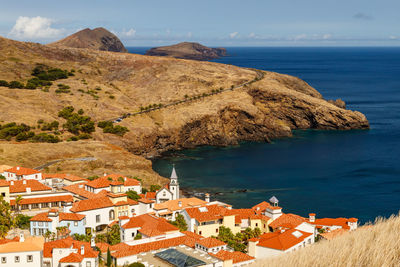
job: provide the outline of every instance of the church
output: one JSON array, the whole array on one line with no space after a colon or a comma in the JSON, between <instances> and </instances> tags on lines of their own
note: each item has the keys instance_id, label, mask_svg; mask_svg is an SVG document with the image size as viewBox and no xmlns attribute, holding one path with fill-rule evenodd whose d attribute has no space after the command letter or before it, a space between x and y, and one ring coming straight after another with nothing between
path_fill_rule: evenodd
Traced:
<instances>
[{"instance_id":1,"label":"church","mask_svg":"<svg viewBox=\"0 0 400 267\"><path fill-rule=\"evenodd\" d=\"M170 178L170 182L156 192L156 203L162 203L170 200L174 200L179 199L179 188L178 177L176 173L175 166L173 166L172 172Z\"/></svg>"}]
</instances>

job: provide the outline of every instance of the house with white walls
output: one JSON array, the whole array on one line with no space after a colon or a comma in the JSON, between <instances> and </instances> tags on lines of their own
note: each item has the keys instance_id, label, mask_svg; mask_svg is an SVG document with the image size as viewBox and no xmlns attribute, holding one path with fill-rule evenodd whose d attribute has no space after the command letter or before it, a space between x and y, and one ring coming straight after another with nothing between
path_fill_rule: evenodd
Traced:
<instances>
[{"instance_id":1,"label":"house with white walls","mask_svg":"<svg viewBox=\"0 0 400 267\"><path fill-rule=\"evenodd\" d=\"M76 184L84 182L88 182L88 180L84 178L75 175L67 174L61 174L57 173L53 174L47 174L43 173L42 176L45 185L47 185L51 187L61 188L69 185Z\"/></svg>"},{"instance_id":2,"label":"house with white walls","mask_svg":"<svg viewBox=\"0 0 400 267\"><path fill-rule=\"evenodd\" d=\"M182 213L184 209L188 208L199 207L206 205L208 202L205 201L195 197L190 197L192 198L180 198L175 200L171 200L156 204L154 204L154 208L155 214L156 216L164 218L168 220L175 220L175 219L177 215Z\"/></svg>"},{"instance_id":3,"label":"house with white walls","mask_svg":"<svg viewBox=\"0 0 400 267\"><path fill-rule=\"evenodd\" d=\"M16 166L5 170L2 174L6 179L7 181L16 180L21 180L26 179L24 180L29 180L33 179L34 180L41 181L42 179L42 173L39 171L32 169L19 166Z\"/></svg>"},{"instance_id":4,"label":"house with white walls","mask_svg":"<svg viewBox=\"0 0 400 267\"><path fill-rule=\"evenodd\" d=\"M124 193L130 190L134 191L138 194L141 194L141 184L138 180L117 174L110 174L90 181L85 184L85 190L96 194L102 191L102 190L106 190L112 193Z\"/></svg>"},{"instance_id":5,"label":"house with white walls","mask_svg":"<svg viewBox=\"0 0 400 267\"><path fill-rule=\"evenodd\" d=\"M76 213L68 213L60 212L56 209L52 209L47 212L40 213L36 215L30 219L30 232L32 236L40 236L49 231L57 234L57 227L65 227L68 229L68 233L72 235L75 234L85 234L85 230L86 222L85 215Z\"/></svg>"},{"instance_id":6,"label":"house with white walls","mask_svg":"<svg viewBox=\"0 0 400 267\"><path fill-rule=\"evenodd\" d=\"M0 239L0 266L15 267L33 267L42 266L42 255L44 243L44 237L31 237L25 238L22 232L17 238L11 239Z\"/></svg>"},{"instance_id":7,"label":"house with white walls","mask_svg":"<svg viewBox=\"0 0 400 267\"><path fill-rule=\"evenodd\" d=\"M183 235L176 226L170 224L167 220L147 214L142 215L123 219L119 221L120 226L120 230L121 242L131 245L150 242L158 240L167 239L181 236Z\"/></svg>"},{"instance_id":8,"label":"house with white walls","mask_svg":"<svg viewBox=\"0 0 400 267\"><path fill-rule=\"evenodd\" d=\"M44 243L43 254L43 266L46 267L98 267L99 265L98 256L99 252L95 249L95 245L94 238L92 238L91 242L86 242L74 240L70 237L66 237L68 238L48 242Z\"/></svg>"},{"instance_id":9,"label":"house with white walls","mask_svg":"<svg viewBox=\"0 0 400 267\"><path fill-rule=\"evenodd\" d=\"M358 226L357 221L358 223L358 218L316 218L316 214L314 213L310 213L308 218L304 220L306 221L310 224L314 225L317 229L324 229L329 231L333 231L338 229L342 229L350 231L352 231L356 230Z\"/></svg>"},{"instance_id":10,"label":"house with white walls","mask_svg":"<svg viewBox=\"0 0 400 267\"><path fill-rule=\"evenodd\" d=\"M314 243L314 236L313 234L294 229L288 230L282 230L274 232L264 234L257 238L253 238L248 241L248 254L256 259L265 258L276 256L289 252L294 251L301 248Z\"/></svg>"},{"instance_id":11,"label":"house with white walls","mask_svg":"<svg viewBox=\"0 0 400 267\"><path fill-rule=\"evenodd\" d=\"M162 203L167 201L179 199L180 197L180 190L177 173L176 174L175 167L173 167L172 172L170 178L170 182L156 192L156 203Z\"/></svg>"}]
</instances>

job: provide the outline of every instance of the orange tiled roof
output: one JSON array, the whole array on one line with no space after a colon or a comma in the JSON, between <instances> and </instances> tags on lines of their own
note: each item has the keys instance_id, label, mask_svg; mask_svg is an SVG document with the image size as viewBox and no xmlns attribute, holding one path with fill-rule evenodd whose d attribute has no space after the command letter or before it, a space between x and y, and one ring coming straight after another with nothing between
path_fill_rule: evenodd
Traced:
<instances>
[{"instance_id":1,"label":"orange tiled roof","mask_svg":"<svg viewBox=\"0 0 400 267\"><path fill-rule=\"evenodd\" d=\"M167 209L171 211L181 210L190 207L205 205L207 202L203 200L193 197L191 198L183 198L174 200L170 200L162 203L156 204L154 206L154 210L160 210ZM178 206L180 202L181 206Z\"/></svg>"},{"instance_id":2,"label":"orange tiled roof","mask_svg":"<svg viewBox=\"0 0 400 267\"><path fill-rule=\"evenodd\" d=\"M69 255L65 257L60 259L59 262L62 263L78 263L83 262L81 261L85 258L80 254L76 253L73 253L69 254Z\"/></svg>"},{"instance_id":3,"label":"orange tiled roof","mask_svg":"<svg viewBox=\"0 0 400 267\"><path fill-rule=\"evenodd\" d=\"M96 247L98 247L102 253L106 253L107 251L110 247L111 246L107 243L102 242L98 242L97 244L96 242Z\"/></svg>"},{"instance_id":4,"label":"orange tiled roof","mask_svg":"<svg viewBox=\"0 0 400 267\"><path fill-rule=\"evenodd\" d=\"M31 204L47 203L54 202L73 202L73 197L70 195L64 195L60 196L45 197L29 198L24 198L20 201L20 205ZM11 200L10 201L10 205L16 205L16 201L13 199Z\"/></svg>"},{"instance_id":5,"label":"orange tiled roof","mask_svg":"<svg viewBox=\"0 0 400 267\"><path fill-rule=\"evenodd\" d=\"M355 218L349 218L351 219L345 218L322 218L320 219L315 219L315 221L313 222L309 222L309 219L307 219L307 222L318 226L340 226L344 229L350 229L350 227L348 224L348 222L357 222L357 219Z\"/></svg>"},{"instance_id":6,"label":"orange tiled roof","mask_svg":"<svg viewBox=\"0 0 400 267\"><path fill-rule=\"evenodd\" d=\"M79 212L104 208L111 207L115 206L114 205L111 200L107 197L100 197L98 198L88 199L75 202L70 210L72 212Z\"/></svg>"},{"instance_id":7,"label":"orange tiled roof","mask_svg":"<svg viewBox=\"0 0 400 267\"><path fill-rule=\"evenodd\" d=\"M218 253L214 254L208 254L215 257L223 261L229 260L232 259L234 265L235 264L240 262L244 262L254 260L255 258L248 255L244 253L238 251L232 252L227 251L223 250L220 250Z\"/></svg>"},{"instance_id":8,"label":"orange tiled roof","mask_svg":"<svg viewBox=\"0 0 400 267\"><path fill-rule=\"evenodd\" d=\"M31 188L31 192L38 191L49 191L53 190L49 187L36 180L28 179L30 180L23 180L13 181L14 184L12 186L11 182L9 182L10 186L10 193L15 193L26 192L26 188ZM24 183L25 181L25 185Z\"/></svg>"},{"instance_id":9,"label":"orange tiled roof","mask_svg":"<svg viewBox=\"0 0 400 267\"><path fill-rule=\"evenodd\" d=\"M87 179L77 176L69 174L56 174L58 173L52 174L44 174L43 172L42 177L43 179L52 178L57 178L61 179L75 182L76 181L88 181Z\"/></svg>"},{"instance_id":10,"label":"orange tiled roof","mask_svg":"<svg viewBox=\"0 0 400 267\"><path fill-rule=\"evenodd\" d=\"M182 231L182 233L189 237L193 238L197 240L203 239L204 237L196 233L189 231Z\"/></svg>"},{"instance_id":11,"label":"orange tiled roof","mask_svg":"<svg viewBox=\"0 0 400 267\"><path fill-rule=\"evenodd\" d=\"M148 204L154 203L154 201L149 199L143 198L139 199L138 201L143 203Z\"/></svg>"},{"instance_id":12,"label":"orange tiled roof","mask_svg":"<svg viewBox=\"0 0 400 267\"><path fill-rule=\"evenodd\" d=\"M123 175L119 174L112 174L104 176L106 178L110 178L114 181L119 181L121 177L124 179L124 186L138 186L140 185L140 181L137 180L132 178L129 178Z\"/></svg>"},{"instance_id":13,"label":"orange tiled roof","mask_svg":"<svg viewBox=\"0 0 400 267\"><path fill-rule=\"evenodd\" d=\"M54 241L52 241L44 243L43 252L43 257L46 258L51 258L52 256L52 252L54 248L71 248L71 245L75 250L76 248L80 252L81 247L83 244L84 248L84 253L83 257L86 258L94 258L98 256L98 252L91 248L90 243L88 242L78 241L71 238L73 237L67 237L67 238Z\"/></svg>"},{"instance_id":14,"label":"orange tiled roof","mask_svg":"<svg viewBox=\"0 0 400 267\"><path fill-rule=\"evenodd\" d=\"M7 253L35 251L41 251L43 250L44 238L40 236L34 237L27 237L24 242L19 242L18 243L19 239L13 239L9 241L4 241L0 242L0 253Z\"/></svg>"},{"instance_id":15,"label":"orange tiled roof","mask_svg":"<svg viewBox=\"0 0 400 267\"><path fill-rule=\"evenodd\" d=\"M41 172L33 169L22 167L16 166L9 169L6 169L5 172L15 173L15 174L19 176L20 175L26 175L37 174Z\"/></svg>"},{"instance_id":16,"label":"orange tiled roof","mask_svg":"<svg viewBox=\"0 0 400 267\"><path fill-rule=\"evenodd\" d=\"M0 180L0 187L8 187L9 186L9 182L5 180Z\"/></svg>"},{"instance_id":17,"label":"orange tiled roof","mask_svg":"<svg viewBox=\"0 0 400 267\"><path fill-rule=\"evenodd\" d=\"M88 182L87 185L94 188L106 188L110 186L111 185L123 185L123 183L117 180L113 180L112 177L110 181L107 177L101 177L94 180Z\"/></svg>"},{"instance_id":18,"label":"orange tiled roof","mask_svg":"<svg viewBox=\"0 0 400 267\"><path fill-rule=\"evenodd\" d=\"M256 211L257 213L261 213L265 211L266 209L271 207L271 204L265 201L262 202L252 207L252 209Z\"/></svg>"},{"instance_id":19,"label":"orange tiled roof","mask_svg":"<svg viewBox=\"0 0 400 267\"><path fill-rule=\"evenodd\" d=\"M341 235L348 233L349 231L342 228L341 228L328 232L322 233L319 235L328 240L331 240Z\"/></svg>"},{"instance_id":20,"label":"orange tiled roof","mask_svg":"<svg viewBox=\"0 0 400 267\"><path fill-rule=\"evenodd\" d=\"M270 233L266 233L260 236L259 239L259 243L256 245L259 246L266 247L279 250L283 250L284 251L298 244L304 240L306 238L312 235L312 233L308 233L298 230L294 229L290 229L282 233L279 231ZM300 237L296 237L296 236L292 234L296 232L302 233Z\"/></svg>"},{"instance_id":21,"label":"orange tiled roof","mask_svg":"<svg viewBox=\"0 0 400 267\"><path fill-rule=\"evenodd\" d=\"M207 237L209 238L204 238L197 241L196 243L203 246L203 247L210 248L222 246L226 245L227 244L217 239L212 237Z\"/></svg>"},{"instance_id":22,"label":"orange tiled roof","mask_svg":"<svg viewBox=\"0 0 400 267\"><path fill-rule=\"evenodd\" d=\"M66 213L63 212L59 213L59 221L80 221L85 218L85 215L74 213Z\"/></svg>"},{"instance_id":23,"label":"orange tiled roof","mask_svg":"<svg viewBox=\"0 0 400 267\"><path fill-rule=\"evenodd\" d=\"M6 238L0 239L0 245L3 244L9 243L12 242L19 242L19 237L15 237L12 239L8 239Z\"/></svg>"},{"instance_id":24,"label":"orange tiled roof","mask_svg":"<svg viewBox=\"0 0 400 267\"><path fill-rule=\"evenodd\" d=\"M176 227L172 225L166 220L162 218L154 217L150 215L146 214L130 218L128 222L121 226L125 229L134 228L140 228L139 231L140 232L147 236L156 236L164 234L167 232L173 231L177 231L180 230Z\"/></svg>"},{"instance_id":25,"label":"orange tiled roof","mask_svg":"<svg viewBox=\"0 0 400 267\"><path fill-rule=\"evenodd\" d=\"M67 186L64 186L62 189L69 192L73 193L74 195L78 195L87 199L89 199L96 198L97 196L96 194L85 190L85 184L87 183L78 183L80 184L75 184Z\"/></svg>"},{"instance_id":26,"label":"orange tiled roof","mask_svg":"<svg viewBox=\"0 0 400 267\"><path fill-rule=\"evenodd\" d=\"M32 221L39 221L48 222L52 222L52 218L51 220L48 216L48 213L46 212L42 213L40 213L34 216L29 220Z\"/></svg>"},{"instance_id":27,"label":"orange tiled roof","mask_svg":"<svg viewBox=\"0 0 400 267\"><path fill-rule=\"evenodd\" d=\"M156 192L146 192L146 195L145 193L144 198L151 199L151 200L155 200L156 198Z\"/></svg>"},{"instance_id":28,"label":"orange tiled roof","mask_svg":"<svg viewBox=\"0 0 400 267\"><path fill-rule=\"evenodd\" d=\"M281 227L284 228L288 228L290 229L295 228L302 223L307 221L302 217L294 214L292 214L288 213L290 214L283 214L279 217L270 223L269 226L270 226L274 229Z\"/></svg>"},{"instance_id":29,"label":"orange tiled roof","mask_svg":"<svg viewBox=\"0 0 400 267\"><path fill-rule=\"evenodd\" d=\"M206 210L201 212L199 208L187 208L186 211L191 218L195 218L198 222L202 222L211 221L215 220L222 219L228 209L218 205L210 205L201 208L202 209Z\"/></svg>"}]
</instances>

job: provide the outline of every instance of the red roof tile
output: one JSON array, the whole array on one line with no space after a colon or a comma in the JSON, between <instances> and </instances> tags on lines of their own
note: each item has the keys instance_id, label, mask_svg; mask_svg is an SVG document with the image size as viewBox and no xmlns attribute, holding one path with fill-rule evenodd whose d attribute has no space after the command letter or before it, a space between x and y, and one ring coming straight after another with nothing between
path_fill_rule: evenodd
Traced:
<instances>
[{"instance_id":1,"label":"red roof tile","mask_svg":"<svg viewBox=\"0 0 400 267\"><path fill-rule=\"evenodd\" d=\"M273 228L274 229L281 227L284 228L291 228L289 229L295 228L299 225L304 222L306 222L305 218L302 217L294 214L289 214L291 213L287 214L283 214L279 217L270 223L269 226Z\"/></svg>"},{"instance_id":2,"label":"red roof tile","mask_svg":"<svg viewBox=\"0 0 400 267\"><path fill-rule=\"evenodd\" d=\"M31 192L40 191L49 191L53 190L49 187L36 180L28 179L30 180L21 180L9 182L10 186L10 193L15 193L26 192L26 188L31 188Z\"/></svg>"},{"instance_id":3,"label":"red roof tile","mask_svg":"<svg viewBox=\"0 0 400 267\"><path fill-rule=\"evenodd\" d=\"M24 198L20 201L20 205L31 204L47 203L54 202L73 202L73 197L70 195L64 195L60 196L45 197L29 198ZM10 201L10 205L16 205L16 201L13 199L11 200Z\"/></svg>"},{"instance_id":4,"label":"red roof tile","mask_svg":"<svg viewBox=\"0 0 400 267\"><path fill-rule=\"evenodd\" d=\"M46 212L44 213L40 213L34 216L29 220L32 221L37 221L48 222L52 222L52 218L51 220L48 216L48 213Z\"/></svg>"},{"instance_id":5,"label":"red roof tile","mask_svg":"<svg viewBox=\"0 0 400 267\"><path fill-rule=\"evenodd\" d=\"M85 258L80 254L76 253L73 253L69 254L69 255L65 257L60 259L59 262L62 263L78 263L83 262L81 261Z\"/></svg>"},{"instance_id":6,"label":"red roof tile","mask_svg":"<svg viewBox=\"0 0 400 267\"><path fill-rule=\"evenodd\" d=\"M47 258L51 258L52 256L52 252L54 248L71 248L71 246L76 249L80 252L81 247L83 244L84 248L84 258L94 258L98 256L98 252L93 249L90 247L90 243L88 242L78 241L71 238L73 237L67 237L67 238L54 241L52 241L44 243L43 252L43 257Z\"/></svg>"},{"instance_id":7,"label":"red roof tile","mask_svg":"<svg viewBox=\"0 0 400 267\"><path fill-rule=\"evenodd\" d=\"M85 217L85 215L74 213L65 213L61 212L60 214L59 212L59 221L80 221L84 219Z\"/></svg>"},{"instance_id":8,"label":"red roof tile","mask_svg":"<svg viewBox=\"0 0 400 267\"><path fill-rule=\"evenodd\" d=\"M88 181L87 179L77 176L69 174L59 174L55 173L57 174L42 174L42 178L44 179L51 178L56 178L70 181L74 182L79 181Z\"/></svg>"},{"instance_id":9,"label":"red roof tile","mask_svg":"<svg viewBox=\"0 0 400 267\"><path fill-rule=\"evenodd\" d=\"M100 197L98 198L88 199L75 202L70 210L72 212L79 212L104 208L111 207L115 206L114 205L108 197Z\"/></svg>"},{"instance_id":10,"label":"red roof tile","mask_svg":"<svg viewBox=\"0 0 400 267\"><path fill-rule=\"evenodd\" d=\"M72 194L77 195L87 199L96 198L97 196L96 194L85 190L85 184L87 183L78 183L80 184L75 184L67 186L64 186L62 189L69 192L74 193Z\"/></svg>"},{"instance_id":11,"label":"red roof tile","mask_svg":"<svg viewBox=\"0 0 400 267\"><path fill-rule=\"evenodd\" d=\"M266 247L279 250L283 250L284 251L298 244L304 240L306 238L312 235L312 233L308 233L298 230L294 229L290 229L282 233L279 231L270 233L266 233L260 236L259 239L259 243L256 245L259 246ZM292 233L296 233L295 232L299 233L300 235L301 236L297 237Z\"/></svg>"},{"instance_id":12,"label":"red roof tile","mask_svg":"<svg viewBox=\"0 0 400 267\"><path fill-rule=\"evenodd\" d=\"M191 218L195 218L198 222L202 222L211 221L215 220L222 219L228 209L218 205L210 205L205 207L197 208L190 208L186 209L186 211Z\"/></svg>"},{"instance_id":13,"label":"red roof tile","mask_svg":"<svg viewBox=\"0 0 400 267\"><path fill-rule=\"evenodd\" d=\"M89 181L87 184L87 185L94 188L106 188L110 186L111 185L123 185L123 183L118 180L113 180L111 177L110 180L106 177L101 177L96 179L92 181Z\"/></svg>"},{"instance_id":14,"label":"red roof tile","mask_svg":"<svg viewBox=\"0 0 400 267\"><path fill-rule=\"evenodd\" d=\"M134 228L140 228L138 231L147 236L156 236L164 234L167 232L173 231L177 231L180 230L176 227L172 225L166 220L162 218L154 217L150 215L146 214L130 218L128 222L121 226L125 229Z\"/></svg>"},{"instance_id":15,"label":"red roof tile","mask_svg":"<svg viewBox=\"0 0 400 267\"><path fill-rule=\"evenodd\" d=\"M208 248L212 248L226 245L227 244L217 239L212 237L207 237L209 238L204 238L197 241L196 243L203 246L204 247Z\"/></svg>"},{"instance_id":16,"label":"red roof tile","mask_svg":"<svg viewBox=\"0 0 400 267\"><path fill-rule=\"evenodd\" d=\"M14 173L19 176L20 175L26 175L37 174L41 172L33 169L27 168L16 166L6 170L4 171L7 172Z\"/></svg>"},{"instance_id":17,"label":"red roof tile","mask_svg":"<svg viewBox=\"0 0 400 267\"><path fill-rule=\"evenodd\" d=\"M235 264L241 262L251 261L255 259L255 258L248 255L244 253L238 251L232 252L227 251L223 250L220 250L218 253L214 254L209 254L211 255L218 258L223 261L229 260L232 259L233 264Z\"/></svg>"}]
</instances>

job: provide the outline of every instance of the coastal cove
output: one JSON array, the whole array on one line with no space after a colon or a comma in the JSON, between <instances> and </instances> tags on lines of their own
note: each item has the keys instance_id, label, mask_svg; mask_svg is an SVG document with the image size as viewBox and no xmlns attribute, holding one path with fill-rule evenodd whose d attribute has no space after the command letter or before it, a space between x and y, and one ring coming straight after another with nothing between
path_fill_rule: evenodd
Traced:
<instances>
[{"instance_id":1,"label":"coastal cove","mask_svg":"<svg viewBox=\"0 0 400 267\"><path fill-rule=\"evenodd\" d=\"M347 109L358 110L366 115L370 123L371 131L295 131L293 138L274 140L272 144L260 143L243 143L234 147L205 147L169 153L153 161L153 169L165 177L169 175L171 164L175 163L181 186L189 191L210 192L213 198L230 203L236 208L248 207L275 195L280 201L285 212L291 212L305 216L310 212L316 212L318 217L358 217L362 223L373 219L378 216L387 216L398 213L400 198L400 168L398 162L400 154L400 67L400 48L227 48L229 56L214 61L246 67L255 68L293 75L303 79L320 92L327 99L341 98L346 101ZM141 53L145 48L127 48L130 52Z\"/></svg>"}]
</instances>

